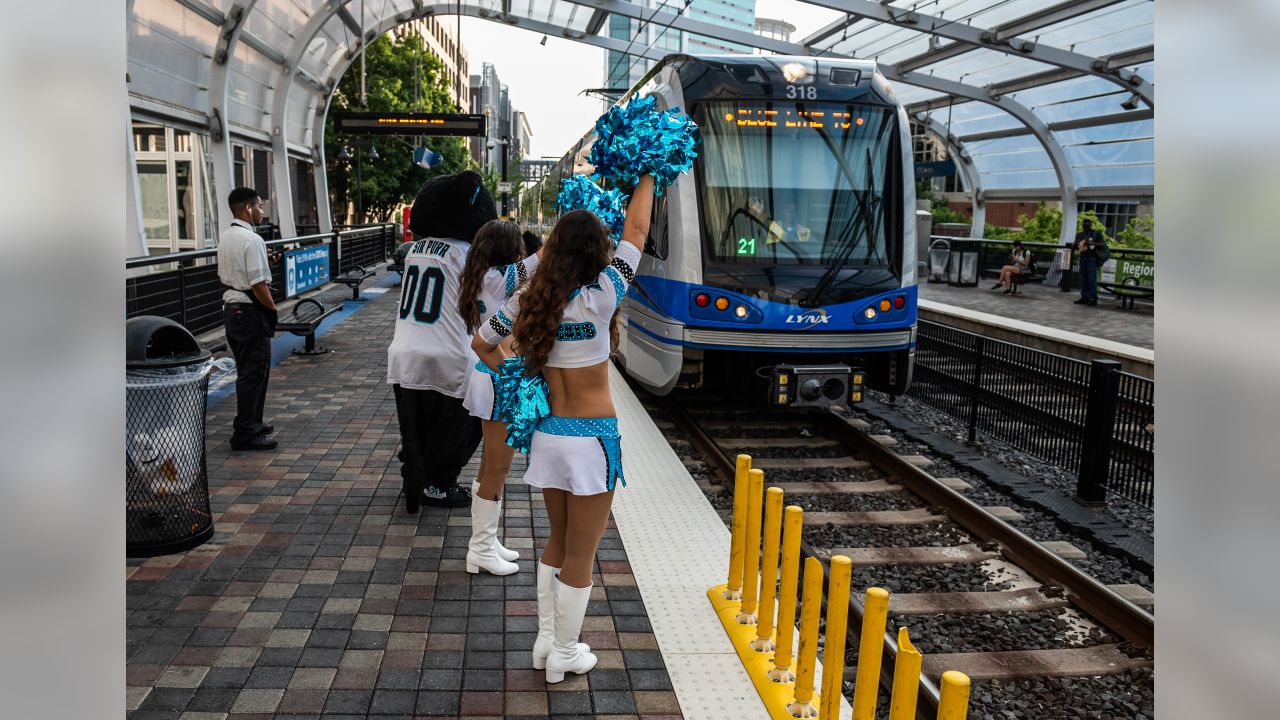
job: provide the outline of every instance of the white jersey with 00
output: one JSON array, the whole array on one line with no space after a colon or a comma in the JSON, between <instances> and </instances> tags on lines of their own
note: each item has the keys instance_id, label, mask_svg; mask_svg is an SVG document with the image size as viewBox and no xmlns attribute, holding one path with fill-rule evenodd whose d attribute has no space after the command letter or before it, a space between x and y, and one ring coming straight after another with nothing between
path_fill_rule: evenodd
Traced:
<instances>
[{"instance_id":1,"label":"white jersey with 00","mask_svg":"<svg viewBox=\"0 0 1280 720\"><path fill-rule=\"evenodd\" d=\"M457 308L460 278L470 247L469 243L454 239L427 238L416 242L406 255L399 308L393 340L388 349L388 383L415 390L432 390L457 399L463 397L467 375L476 358L470 347L471 337Z\"/></svg>"}]
</instances>

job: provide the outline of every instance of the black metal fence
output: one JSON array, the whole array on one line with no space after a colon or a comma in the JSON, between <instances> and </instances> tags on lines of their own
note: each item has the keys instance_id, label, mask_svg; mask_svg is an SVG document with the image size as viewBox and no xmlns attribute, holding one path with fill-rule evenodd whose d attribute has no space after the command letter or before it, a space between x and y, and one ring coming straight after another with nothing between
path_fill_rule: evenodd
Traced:
<instances>
[{"instance_id":1,"label":"black metal fence","mask_svg":"<svg viewBox=\"0 0 1280 720\"><path fill-rule=\"evenodd\" d=\"M126 261L126 316L157 315L177 321L194 334L200 334L218 328L222 322L221 296L225 290L218 279L215 248L130 259ZM357 264L368 267L387 260L395 250L396 238L393 225L383 224L336 232L267 241L268 249L275 251L325 244L330 246L331 276L341 274ZM271 263L273 296L278 302L284 298L284 256L278 255Z\"/></svg>"},{"instance_id":2,"label":"black metal fence","mask_svg":"<svg viewBox=\"0 0 1280 720\"><path fill-rule=\"evenodd\" d=\"M1089 363L986 337L933 322L920 321L911 397L967 423L971 442L980 431L1061 467L1077 469L1081 478L1077 493L1083 501L1102 501L1107 491L1151 508L1153 501L1153 381L1118 371L1118 364L1106 360Z\"/></svg>"}]
</instances>

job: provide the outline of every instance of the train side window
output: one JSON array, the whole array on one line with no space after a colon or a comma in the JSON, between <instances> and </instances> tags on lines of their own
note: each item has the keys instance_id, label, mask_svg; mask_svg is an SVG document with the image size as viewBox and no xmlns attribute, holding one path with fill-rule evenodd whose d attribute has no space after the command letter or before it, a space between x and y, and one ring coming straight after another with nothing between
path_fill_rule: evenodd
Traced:
<instances>
[{"instance_id":1,"label":"train side window","mask_svg":"<svg viewBox=\"0 0 1280 720\"><path fill-rule=\"evenodd\" d=\"M664 261L668 254L668 217L667 208L668 194L663 195L655 197L652 206L652 215L648 237L646 239L644 252Z\"/></svg>"}]
</instances>

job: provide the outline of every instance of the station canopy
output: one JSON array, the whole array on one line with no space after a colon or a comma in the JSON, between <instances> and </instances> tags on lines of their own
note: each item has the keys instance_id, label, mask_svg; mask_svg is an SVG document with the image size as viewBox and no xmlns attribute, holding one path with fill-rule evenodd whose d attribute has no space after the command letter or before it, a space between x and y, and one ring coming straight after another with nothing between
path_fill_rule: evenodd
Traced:
<instances>
[{"instance_id":1,"label":"station canopy","mask_svg":"<svg viewBox=\"0 0 1280 720\"><path fill-rule=\"evenodd\" d=\"M622 0L489 0L453 2L422 0L133 0L129 1L129 100L132 113L173 119L209 135L215 176L230 173L229 132L270 146L283 230L291 230L288 155L314 162L317 198L327 206L322 138L324 117L336 82L358 56L362 44L418 17L466 15L651 59L663 57L663 50L609 36L609 17L630 17L633 33L648 24L715 38L770 54L848 57L876 60L917 123L947 146L978 212L986 199L1059 199L1072 228L1077 201L1110 198L1153 199L1154 23L1152 0L793 0L839 13L832 22L806 36L784 41L693 19L682 0L644 4ZM323 207L319 224L327 230L328 207Z\"/></svg>"}]
</instances>

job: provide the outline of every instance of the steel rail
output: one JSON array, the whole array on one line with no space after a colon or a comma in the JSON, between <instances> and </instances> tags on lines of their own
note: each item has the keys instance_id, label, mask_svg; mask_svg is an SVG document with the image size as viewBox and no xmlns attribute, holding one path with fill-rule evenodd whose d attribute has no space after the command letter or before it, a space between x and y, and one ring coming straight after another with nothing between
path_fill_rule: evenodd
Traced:
<instances>
[{"instance_id":1,"label":"steel rail","mask_svg":"<svg viewBox=\"0 0 1280 720\"><path fill-rule=\"evenodd\" d=\"M926 472L902 459L898 454L876 442L833 413L823 413L818 415L825 428L849 449L856 452L929 504L943 508L953 521L978 537L999 543L1003 554L1043 583L1062 588L1075 605L1121 637L1148 648L1154 648L1154 616L1118 594L1102 583L1046 549L1041 544L985 510L962 494L946 486Z\"/></svg>"}]
</instances>

